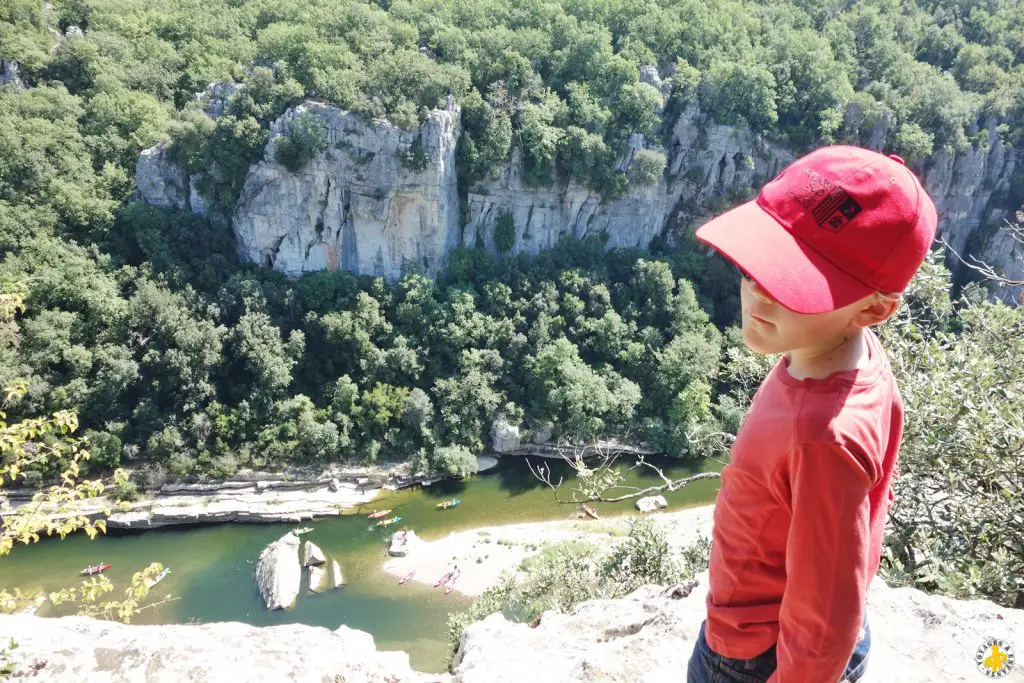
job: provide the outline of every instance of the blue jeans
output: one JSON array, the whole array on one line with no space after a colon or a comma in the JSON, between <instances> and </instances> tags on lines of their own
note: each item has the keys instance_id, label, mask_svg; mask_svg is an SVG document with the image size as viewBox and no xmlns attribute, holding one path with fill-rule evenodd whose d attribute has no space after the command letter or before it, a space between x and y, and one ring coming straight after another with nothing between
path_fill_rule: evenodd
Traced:
<instances>
[{"instance_id":1,"label":"blue jeans","mask_svg":"<svg viewBox=\"0 0 1024 683\"><path fill-rule=\"evenodd\" d=\"M763 653L751 659L731 659L715 653L708 644L705 637L705 621L700 628L700 632L688 665L687 683L764 683L775 670L777 666L775 644ZM870 646L870 631L865 614L864 629L864 636L856 645L846 668L843 681L856 682L864 675Z\"/></svg>"}]
</instances>

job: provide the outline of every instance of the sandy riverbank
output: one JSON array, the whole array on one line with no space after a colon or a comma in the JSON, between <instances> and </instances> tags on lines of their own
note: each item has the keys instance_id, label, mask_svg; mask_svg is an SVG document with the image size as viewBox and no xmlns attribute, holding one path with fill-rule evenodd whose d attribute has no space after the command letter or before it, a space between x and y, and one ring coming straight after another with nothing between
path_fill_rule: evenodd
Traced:
<instances>
[{"instance_id":1,"label":"sandy riverbank","mask_svg":"<svg viewBox=\"0 0 1024 683\"><path fill-rule=\"evenodd\" d=\"M497 582L503 571L514 569L524 558L537 553L544 544L573 540L587 540L599 545L622 536L632 514L594 520L582 519L491 526L457 532L435 539L410 539L406 557L388 558L383 569L399 578L415 570L414 580L431 585L454 565L458 565L461 574L454 587L463 594L476 596ZM700 535L710 536L714 505L706 505L681 510L656 512L651 515L657 526L663 530L673 547L682 547L691 543Z\"/></svg>"}]
</instances>

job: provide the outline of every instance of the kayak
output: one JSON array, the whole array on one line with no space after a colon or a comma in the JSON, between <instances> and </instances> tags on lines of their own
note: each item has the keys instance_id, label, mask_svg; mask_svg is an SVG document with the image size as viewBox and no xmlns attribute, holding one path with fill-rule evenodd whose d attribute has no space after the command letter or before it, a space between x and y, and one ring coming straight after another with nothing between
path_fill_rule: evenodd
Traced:
<instances>
[{"instance_id":1,"label":"kayak","mask_svg":"<svg viewBox=\"0 0 1024 683\"><path fill-rule=\"evenodd\" d=\"M416 573L416 569L407 574L399 581L399 585L403 585L412 579Z\"/></svg>"},{"instance_id":2,"label":"kayak","mask_svg":"<svg viewBox=\"0 0 1024 683\"><path fill-rule=\"evenodd\" d=\"M382 520L376 524L378 525L376 526L385 527L392 524L398 523L402 518L397 516L392 518Z\"/></svg>"},{"instance_id":3,"label":"kayak","mask_svg":"<svg viewBox=\"0 0 1024 683\"><path fill-rule=\"evenodd\" d=\"M595 509L586 504L582 504L582 511L588 516L595 520L599 519L598 514Z\"/></svg>"},{"instance_id":4,"label":"kayak","mask_svg":"<svg viewBox=\"0 0 1024 683\"><path fill-rule=\"evenodd\" d=\"M447 509L458 505L462 502L458 499L452 499L450 500L441 502L436 505L436 507L442 509Z\"/></svg>"},{"instance_id":5,"label":"kayak","mask_svg":"<svg viewBox=\"0 0 1024 683\"><path fill-rule=\"evenodd\" d=\"M456 579L454 577L448 581L445 586L445 591L444 591L446 595L450 593L454 588L455 582Z\"/></svg>"},{"instance_id":6,"label":"kayak","mask_svg":"<svg viewBox=\"0 0 1024 683\"><path fill-rule=\"evenodd\" d=\"M146 587L150 589L167 577L171 572L170 568L165 568L155 577L146 581Z\"/></svg>"},{"instance_id":7,"label":"kayak","mask_svg":"<svg viewBox=\"0 0 1024 683\"><path fill-rule=\"evenodd\" d=\"M440 578L434 583L434 588L438 587L447 582L452 578L453 572L449 571Z\"/></svg>"},{"instance_id":8,"label":"kayak","mask_svg":"<svg viewBox=\"0 0 1024 683\"><path fill-rule=\"evenodd\" d=\"M109 564L102 563L95 565L89 565L84 569L80 573L80 575L90 576L97 575L105 571L110 568Z\"/></svg>"},{"instance_id":9,"label":"kayak","mask_svg":"<svg viewBox=\"0 0 1024 683\"><path fill-rule=\"evenodd\" d=\"M296 528L291 531L296 535L299 535L313 531L313 527L304 527L302 528Z\"/></svg>"},{"instance_id":10,"label":"kayak","mask_svg":"<svg viewBox=\"0 0 1024 683\"><path fill-rule=\"evenodd\" d=\"M375 511L368 515L368 519L376 519L384 517L392 511L391 509L387 509L383 510Z\"/></svg>"}]
</instances>

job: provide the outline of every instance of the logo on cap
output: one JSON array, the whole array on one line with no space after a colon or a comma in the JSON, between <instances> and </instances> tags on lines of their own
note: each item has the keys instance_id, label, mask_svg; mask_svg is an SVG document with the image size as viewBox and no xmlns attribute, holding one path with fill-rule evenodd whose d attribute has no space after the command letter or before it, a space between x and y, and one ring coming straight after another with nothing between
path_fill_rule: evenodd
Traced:
<instances>
[{"instance_id":1,"label":"logo on cap","mask_svg":"<svg viewBox=\"0 0 1024 683\"><path fill-rule=\"evenodd\" d=\"M840 187L836 187L813 209L812 214L817 224L822 227L837 233L861 211L860 205L844 190Z\"/></svg>"},{"instance_id":2,"label":"logo on cap","mask_svg":"<svg viewBox=\"0 0 1024 683\"><path fill-rule=\"evenodd\" d=\"M808 179L803 187L786 191L789 197L811 212L818 226L837 233L861 211L861 206L841 187L812 169L803 169L803 173Z\"/></svg>"}]
</instances>

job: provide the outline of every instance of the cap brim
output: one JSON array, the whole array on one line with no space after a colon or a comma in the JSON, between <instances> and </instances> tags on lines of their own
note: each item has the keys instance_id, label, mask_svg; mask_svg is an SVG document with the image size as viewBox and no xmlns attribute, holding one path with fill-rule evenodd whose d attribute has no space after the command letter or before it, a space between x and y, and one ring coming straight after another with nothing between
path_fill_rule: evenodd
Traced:
<instances>
[{"instance_id":1,"label":"cap brim","mask_svg":"<svg viewBox=\"0 0 1024 683\"><path fill-rule=\"evenodd\" d=\"M715 249L746 271L758 285L783 306L798 313L813 314L828 312L848 305L872 293L872 288L851 277L794 236L758 205L755 199L711 220L696 231L697 238Z\"/></svg>"}]
</instances>

